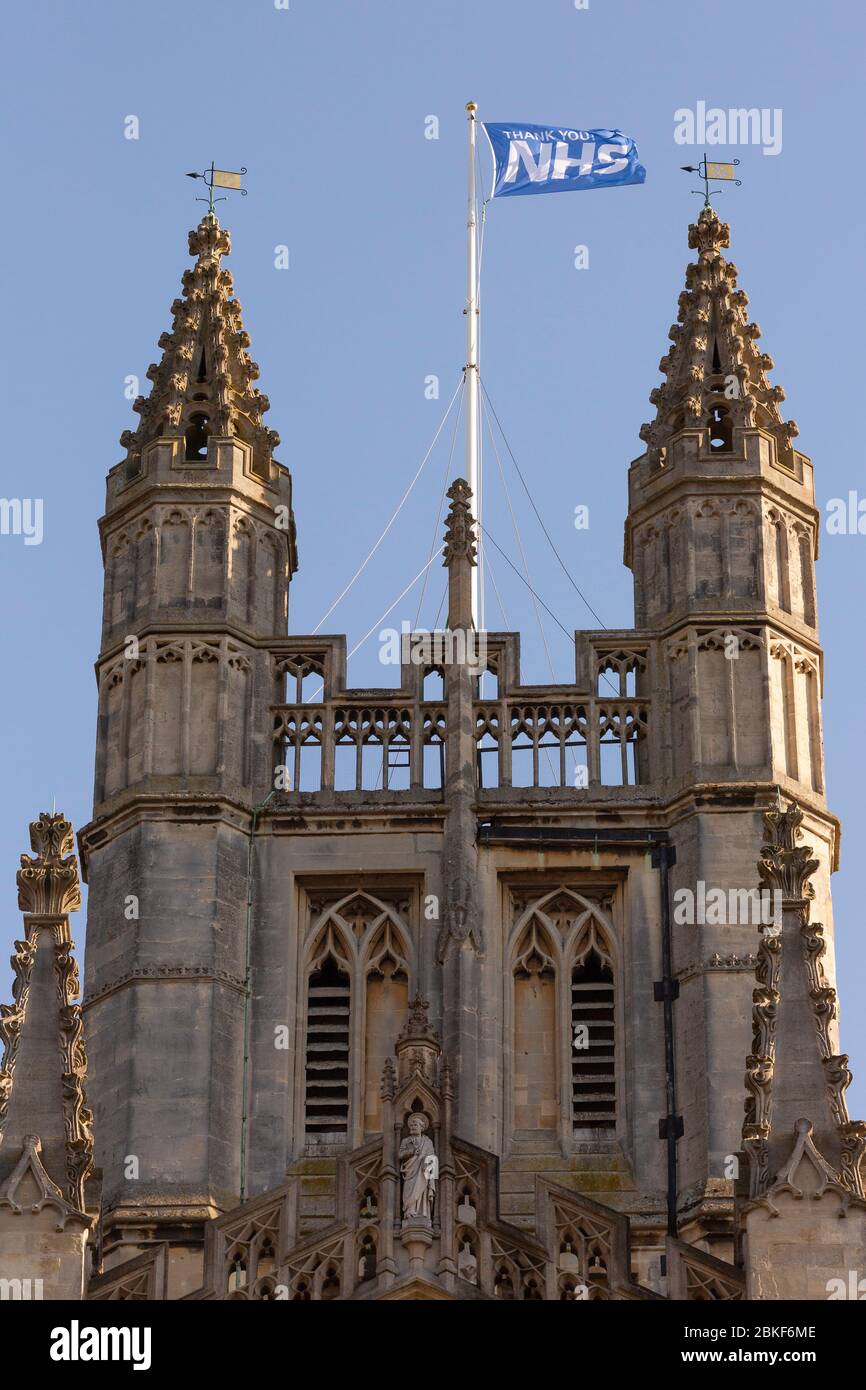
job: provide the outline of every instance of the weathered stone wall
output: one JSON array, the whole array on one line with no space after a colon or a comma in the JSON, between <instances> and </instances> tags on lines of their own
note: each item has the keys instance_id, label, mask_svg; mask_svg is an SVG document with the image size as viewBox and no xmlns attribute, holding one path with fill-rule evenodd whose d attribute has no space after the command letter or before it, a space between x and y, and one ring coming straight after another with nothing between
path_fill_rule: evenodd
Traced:
<instances>
[{"instance_id":1,"label":"weathered stone wall","mask_svg":"<svg viewBox=\"0 0 866 1390\"><path fill-rule=\"evenodd\" d=\"M778 1216L763 1208L752 1210L746 1215L744 1261L747 1276L746 1297L750 1300L793 1300L862 1299L863 1262L866 1251L866 1212L856 1209L840 1220L838 1198L831 1194L814 1201L813 1191L806 1191L804 1197L782 1194L775 1199Z\"/></svg>"},{"instance_id":2,"label":"weathered stone wall","mask_svg":"<svg viewBox=\"0 0 866 1390\"><path fill-rule=\"evenodd\" d=\"M90 853L90 927L87 945L87 1024L98 1139L98 1163L103 1169L105 1202L110 1205L223 1205L238 1189L244 997L247 835L219 818L195 824L135 819L126 831Z\"/></svg>"},{"instance_id":3,"label":"weathered stone wall","mask_svg":"<svg viewBox=\"0 0 866 1390\"><path fill-rule=\"evenodd\" d=\"M89 1273L87 1252L89 1230L82 1222L72 1221L62 1230L58 1230L58 1212L52 1205L35 1212L30 1209L42 1195L35 1182L26 1178L17 1191L24 1211L15 1217L4 1211L0 1217L0 1299L59 1301L78 1301L83 1298Z\"/></svg>"}]
</instances>

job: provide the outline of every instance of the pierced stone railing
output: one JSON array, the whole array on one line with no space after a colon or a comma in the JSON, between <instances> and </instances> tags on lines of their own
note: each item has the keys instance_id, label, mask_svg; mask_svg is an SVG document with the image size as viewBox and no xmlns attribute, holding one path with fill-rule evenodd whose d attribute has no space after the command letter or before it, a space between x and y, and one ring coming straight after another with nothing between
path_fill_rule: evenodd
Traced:
<instances>
[{"instance_id":1,"label":"pierced stone railing","mask_svg":"<svg viewBox=\"0 0 866 1390\"><path fill-rule=\"evenodd\" d=\"M646 739L652 702L646 697L605 698L590 696L559 700L539 698L479 701L474 704L477 777L481 789L519 787L585 788L636 785L650 781ZM446 702L377 701L370 699L274 706L275 784L286 791L384 791L441 790L445 785Z\"/></svg>"},{"instance_id":2,"label":"pierced stone railing","mask_svg":"<svg viewBox=\"0 0 866 1390\"><path fill-rule=\"evenodd\" d=\"M518 699L476 703L475 707L476 741L478 752L479 783L482 787L545 786L583 788L604 785L635 785L649 780L643 745L648 726L651 700L643 697L600 698L592 697L562 700Z\"/></svg>"},{"instance_id":3,"label":"pierced stone railing","mask_svg":"<svg viewBox=\"0 0 866 1390\"><path fill-rule=\"evenodd\" d=\"M296 791L377 791L439 789L444 785L444 748L447 708L442 702L370 702L334 701L320 704L273 706L274 723L275 765L284 769L282 789Z\"/></svg>"}]
</instances>

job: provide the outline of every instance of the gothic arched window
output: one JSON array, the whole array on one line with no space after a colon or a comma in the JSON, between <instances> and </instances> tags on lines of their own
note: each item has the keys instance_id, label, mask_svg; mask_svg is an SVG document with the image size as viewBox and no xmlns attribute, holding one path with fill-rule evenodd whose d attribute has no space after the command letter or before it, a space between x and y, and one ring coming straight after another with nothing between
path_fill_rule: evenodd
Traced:
<instances>
[{"instance_id":1,"label":"gothic arched window","mask_svg":"<svg viewBox=\"0 0 866 1390\"><path fill-rule=\"evenodd\" d=\"M308 1142L314 1145L355 1145L382 1128L381 1080L386 1060L391 1056L408 1011L410 967L408 937L392 905L359 888L329 903L312 927L313 943L306 983L305 1097L303 1123Z\"/></svg>"},{"instance_id":2,"label":"gothic arched window","mask_svg":"<svg viewBox=\"0 0 866 1390\"><path fill-rule=\"evenodd\" d=\"M531 1131L557 1135L561 1141L590 1138L586 1133L616 1127L616 973L611 922L606 914L611 900L587 897L567 886L551 889L524 906L514 926L511 992L511 1072L510 1123L515 1135Z\"/></svg>"}]
</instances>

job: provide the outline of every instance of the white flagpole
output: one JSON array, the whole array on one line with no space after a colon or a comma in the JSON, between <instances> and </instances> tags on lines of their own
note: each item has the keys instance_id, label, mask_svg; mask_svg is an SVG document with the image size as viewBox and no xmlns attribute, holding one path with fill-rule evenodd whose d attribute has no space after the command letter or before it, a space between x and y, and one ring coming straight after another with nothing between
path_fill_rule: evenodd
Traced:
<instances>
[{"instance_id":1,"label":"white flagpole","mask_svg":"<svg viewBox=\"0 0 866 1390\"><path fill-rule=\"evenodd\" d=\"M479 321L477 259L476 176L476 103L470 101L467 105L469 134L467 276L467 300L464 312L467 318L467 346L465 376L466 391L465 408L465 469L467 481L472 492L471 509L475 524L480 557L480 511L478 454L479 450L478 431L478 343ZM479 568L477 564L472 571L471 599L473 624L478 630L479 622Z\"/></svg>"}]
</instances>

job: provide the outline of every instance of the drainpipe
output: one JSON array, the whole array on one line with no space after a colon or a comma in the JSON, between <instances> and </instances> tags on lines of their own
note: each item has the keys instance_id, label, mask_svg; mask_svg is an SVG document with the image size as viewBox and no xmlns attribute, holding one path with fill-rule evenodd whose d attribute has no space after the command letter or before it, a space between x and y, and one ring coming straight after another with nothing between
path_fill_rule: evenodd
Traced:
<instances>
[{"instance_id":1,"label":"drainpipe","mask_svg":"<svg viewBox=\"0 0 866 1390\"><path fill-rule=\"evenodd\" d=\"M662 980L654 983L654 1000L663 1004L666 1108L666 1115L659 1120L659 1138L667 1142L667 1229L670 1236L677 1237L677 1142L684 1132L683 1118L677 1114L677 1101L673 1017L673 1003L679 996L679 982L673 978L669 870L676 861L676 848L667 842L654 846L651 863L660 873L660 910L662 933Z\"/></svg>"},{"instance_id":2,"label":"drainpipe","mask_svg":"<svg viewBox=\"0 0 866 1390\"><path fill-rule=\"evenodd\" d=\"M273 789L264 800L253 808L251 817L248 848L245 939L245 963L244 986L242 1095L241 1139L240 1144L240 1202L246 1201L246 1183L249 1095L251 968L253 885L253 863L254 841L259 815L276 793Z\"/></svg>"}]
</instances>

